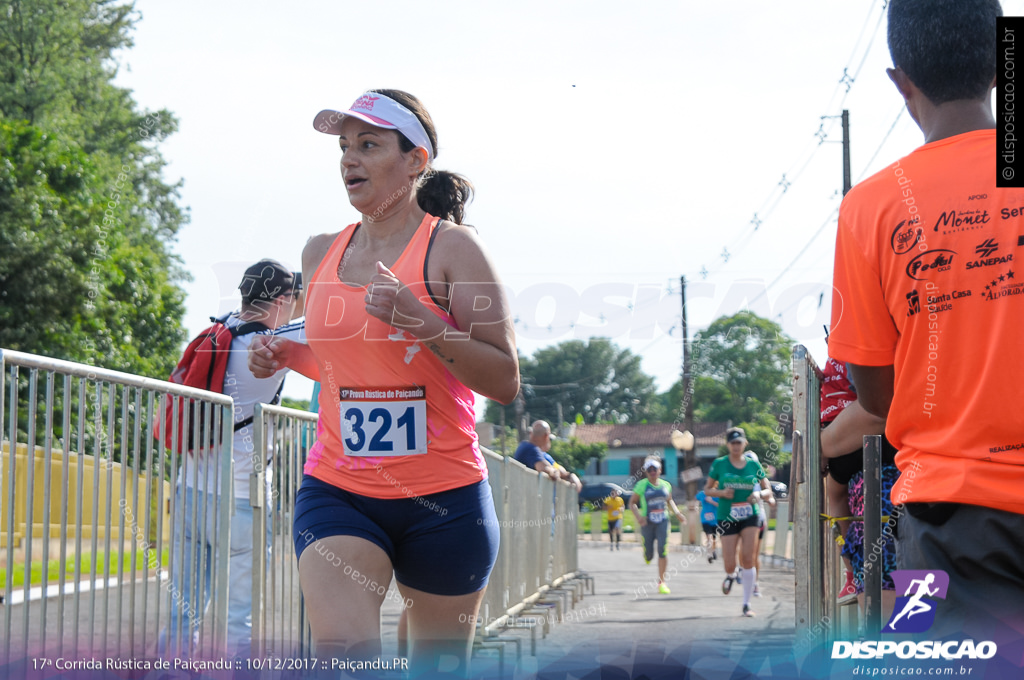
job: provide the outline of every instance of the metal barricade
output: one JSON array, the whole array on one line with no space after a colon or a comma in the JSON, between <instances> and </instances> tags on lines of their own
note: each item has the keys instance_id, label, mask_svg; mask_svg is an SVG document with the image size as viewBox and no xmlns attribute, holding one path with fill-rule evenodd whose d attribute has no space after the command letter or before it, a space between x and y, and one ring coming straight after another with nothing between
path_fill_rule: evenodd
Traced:
<instances>
[{"instance_id":1,"label":"metal barricade","mask_svg":"<svg viewBox=\"0 0 1024 680\"><path fill-rule=\"evenodd\" d=\"M790 489L790 510L794 525L794 550L796 557L796 626L798 639L829 643L837 639L856 636L858 623L857 606L841 607L835 599L843 567L839 550L832 538L832 523L826 516L824 480L820 438L820 391L822 373L805 347L797 344L793 351L794 393L794 439ZM881 436L864 436L864 519L864 547L882 544L881 499ZM880 565L865 559L865 585L866 631L876 631L881 628L882 576Z\"/></svg>"},{"instance_id":2,"label":"metal barricade","mask_svg":"<svg viewBox=\"0 0 1024 680\"><path fill-rule=\"evenodd\" d=\"M577 533L578 494L572 486L562 481L556 482L508 458L484 451L500 529L501 543L497 560L481 608L481 632L485 637L494 636L507 625L510 619L540 600L547 592L578 574Z\"/></svg>"},{"instance_id":3,"label":"metal barricade","mask_svg":"<svg viewBox=\"0 0 1024 680\"><path fill-rule=\"evenodd\" d=\"M836 610L826 601L825 593L830 592L834 603L835 591L834 566L829 558L835 553L826 549L830 542L827 534L829 527L819 518L824 506L824 487L821 473L820 438L820 388L822 373L805 347L798 344L793 350L794 450L791 467L790 496L790 508L794 526L794 550L796 557L796 588L795 597L797 638L806 638L823 630L831 631L830 627L821 627L822 622L836 621Z\"/></svg>"},{"instance_id":4,"label":"metal barricade","mask_svg":"<svg viewBox=\"0 0 1024 680\"><path fill-rule=\"evenodd\" d=\"M257 404L254 411L254 457L254 472L250 489L250 502L253 508L252 633L254 655L261 656L272 654L279 657L305 657L311 650L311 635L303 605L295 555L292 521L296 494L301 483L303 467L310 448L316 440L317 414L266 404Z\"/></svg>"},{"instance_id":5,"label":"metal barricade","mask_svg":"<svg viewBox=\"0 0 1024 680\"><path fill-rule=\"evenodd\" d=\"M193 484L209 483L220 492L213 497L231 499L232 400L228 397L129 374L13 351L0 349L0 561L3 608L0 631L3 661L16 663L44 650L47 656L111 658L154 656L160 640L164 653L203 657L221 655L226 645L230 502L192 504L190 517L182 510L170 483L177 471L186 432L197 445L191 454L202 460L216 455L212 480L194 477ZM165 442L164 412L171 403L171 442ZM198 540L189 546L171 539L187 530ZM200 587L198 574L209 573L208 604ZM174 613L187 615L179 630L171 626ZM195 550L197 543L209 546L207 550Z\"/></svg>"}]
</instances>

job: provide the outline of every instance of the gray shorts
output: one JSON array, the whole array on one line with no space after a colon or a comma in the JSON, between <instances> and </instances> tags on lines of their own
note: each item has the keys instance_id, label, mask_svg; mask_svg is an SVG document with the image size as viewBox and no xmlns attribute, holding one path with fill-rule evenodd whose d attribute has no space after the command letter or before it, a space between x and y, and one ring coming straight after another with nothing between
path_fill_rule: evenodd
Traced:
<instances>
[{"instance_id":1,"label":"gray shorts","mask_svg":"<svg viewBox=\"0 0 1024 680\"><path fill-rule=\"evenodd\" d=\"M649 562L654 558L654 544L656 540L659 543L658 550L659 557L667 557L668 547L667 541L668 537L669 523L667 517L664 521L656 523L649 522L645 525L641 527L641 535L643 542L645 560Z\"/></svg>"},{"instance_id":2,"label":"gray shorts","mask_svg":"<svg viewBox=\"0 0 1024 680\"><path fill-rule=\"evenodd\" d=\"M972 636L976 640L996 639L1014 627L1018 630L1024 629L1024 515L978 506L955 504L906 504L898 519L897 564L899 570L944 570L950 578L946 599L936 599L935 625L925 634L931 640L943 636L957 637Z\"/></svg>"}]
</instances>

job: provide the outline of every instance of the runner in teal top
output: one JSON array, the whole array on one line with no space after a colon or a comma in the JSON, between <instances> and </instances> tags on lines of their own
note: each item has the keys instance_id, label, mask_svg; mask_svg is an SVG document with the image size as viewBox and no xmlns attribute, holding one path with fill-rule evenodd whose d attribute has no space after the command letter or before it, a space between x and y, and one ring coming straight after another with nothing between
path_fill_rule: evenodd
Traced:
<instances>
[{"instance_id":1,"label":"runner in teal top","mask_svg":"<svg viewBox=\"0 0 1024 680\"><path fill-rule=\"evenodd\" d=\"M667 567L667 547L669 528L669 522L666 510L670 509L678 518L681 524L686 524L686 519L673 501L671 493L671 484L660 478L661 464L657 458L648 458L644 463L643 468L646 478L639 481L633 488L629 506L640 525L645 557L648 564L653 559L655 542L659 543L658 560L659 583L658 588L660 594L669 594L670 590L665 583L664 578Z\"/></svg>"},{"instance_id":2,"label":"runner in teal top","mask_svg":"<svg viewBox=\"0 0 1024 680\"><path fill-rule=\"evenodd\" d=\"M756 578L756 571L754 567L754 551L759 524L757 499L761 496L774 505L775 501L764 470L759 463L744 456L745 446L747 442L744 431L740 428L730 428L726 434L729 455L713 461L705 489L706 495L720 499L717 514L723 549L723 565L727 575L722 587L723 593L729 594L734 579L742 583L744 592L743 616L753 616L749 604ZM735 573L737 543L740 543L741 576Z\"/></svg>"}]
</instances>

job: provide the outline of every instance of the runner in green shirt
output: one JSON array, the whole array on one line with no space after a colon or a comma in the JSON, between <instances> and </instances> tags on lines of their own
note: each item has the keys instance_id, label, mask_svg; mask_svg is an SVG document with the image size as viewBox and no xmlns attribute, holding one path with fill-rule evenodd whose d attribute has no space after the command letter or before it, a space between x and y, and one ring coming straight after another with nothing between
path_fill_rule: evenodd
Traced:
<instances>
[{"instance_id":1,"label":"runner in green shirt","mask_svg":"<svg viewBox=\"0 0 1024 680\"><path fill-rule=\"evenodd\" d=\"M655 541L659 544L658 557L659 593L669 595L670 591L664 580L667 564L669 522L666 510L670 509L678 518L681 525L686 523L686 519L672 499L670 483L663 479L659 479L661 468L660 460L656 458L647 458L642 467L646 477L638 482L633 488L629 506L641 528L645 559L649 564L654 555Z\"/></svg>"},{"instance_id":2,"label":"runner in green shirt","mask_svg":"<svg viewBox=\"0 0 1024 680\"><path fill-rule=\"evenodd\" d=\"M774 505L775 501L764 470L758 462L744 456L747 441L742 428L731 428L725 433L729 452L728 456L716 459L712 464L705 490L706 495L720 499L717 514L723 549L723 565L727 575L722 587L723 593L729 594L734 580L742 583L744 591L743 616L753 616L749 604L756 578L756 571L754 567L754 553L759 523L759 510L757 501L759 497L766 499L768 503ZM736 573L736 544L740 543L740 555L741 573Z\"/></svg>"}]
</instances>

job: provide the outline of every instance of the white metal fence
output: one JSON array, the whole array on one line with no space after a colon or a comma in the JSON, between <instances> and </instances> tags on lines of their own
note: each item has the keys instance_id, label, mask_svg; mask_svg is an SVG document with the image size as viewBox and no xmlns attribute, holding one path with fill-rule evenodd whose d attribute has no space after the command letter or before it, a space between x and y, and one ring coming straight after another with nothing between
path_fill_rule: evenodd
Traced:
<instances>
[{"instance_id":1,"label":"white metal fence","mask_svg":"<svg viewBox=\"0 0 1024 680\"><path fill-rule=\"evenodd\" d=\"M227 647L230 530L233 495L232 459L233 403L230 397L123 373L3 349L0 353L0 577L0 662L16 663L46 650L48 657L220 657ZM575 603L582 590L576 552L577 494L573 488L484 450L502 544L480 614L477 647L485 647L545 598ZM317 415L261 403L254 412L254 473L249 492L253 513L252 653L302 657L311 649L299 585L292 530L294 502L306 456L316 437ZM183 455L214 458L217 464L191 466L191 488L207 489L206 470L212 470L214 492L205 499L175 490ZM170 403L170 429L161 421ZM186 437L197 445L187 453Z\"/></svg>"},{"instance_id":2,"label":"white metal fence","mask_svg":"<svg viewBox=\"0 0 1024 680\"><path fill-rule=\"evenodd\" d=\"M45 649L48 655L111 657L154 654L161 635L167 651L193 656L213 656L224 648L227 622L228 502L211 506L217 520L210 523L197 506L189 517L182 513L172 487L186 433L191 433L195 457L219 456L213 482L225 499L231 496L232 400L226 397L123 373L7 350L0 350L0 561L3 600L0 627L3 661L15 663ZM196 562L211 574L208 606L195 578L189 593L176 587L186 564ZM172 535L187 528L201 541L217 548L202 554L173 548ZM158 425L170 402L172 441L165 442L166 429ZM177 633L171 623L176 614L183 614ZM208 525L224 534L207 535Z\"/></svg>"}]
</instances>

